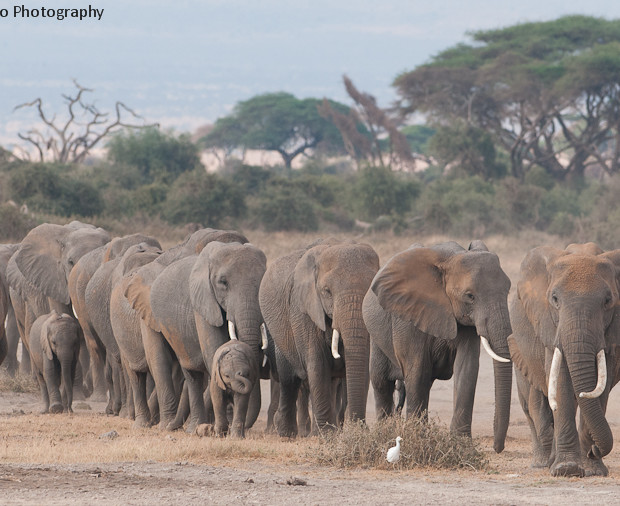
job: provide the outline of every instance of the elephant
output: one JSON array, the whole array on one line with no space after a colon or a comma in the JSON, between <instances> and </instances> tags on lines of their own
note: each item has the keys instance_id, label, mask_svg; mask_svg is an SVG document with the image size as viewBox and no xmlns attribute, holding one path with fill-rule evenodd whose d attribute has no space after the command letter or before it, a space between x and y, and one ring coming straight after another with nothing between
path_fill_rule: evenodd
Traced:
<instances>
[{"instance_id":1,"label":"elephant","mask_svg":"<svg viewBox=\"0 0 620 506\"><path fill-rule=\"evenodd\" d=\"M483 241L473 241L467 251L455 242L448 242L429 247L415 245L391 258L374 278L363 303L363 315L370 334L371 346L370 373L375 395L376 409L380 418L393 413L395 382L404 381L407 415L427 416L431 386L436 379L447 380L454 376L454 401L451 430L471 437L471 421L478 374L481 341L494 359L495 403L494 434L494 450L499 453L503 450L509 421L512 373L507 340L511 332L507 298L511 283L501 267L498 256L488 250Z\"/></svg>"},{"instance_id":2,"label":"elephant","mask_svg":"<svg viewBox=\"0 0 620 506\"><path fill-rule=\"evenodd\" d=\"M34 371L40 386L44 406L43 413L51 413L72 412L73 390L73 385L80 348L81 329L77 321L71 316L65 313L60 314L53 310L49 314L41 315L33 324L30 330L30 352Z\"/></svg>"},{"instance_id":3,"label":"elephant","mask_svg":"<svg viewBox=\"0 0 620 506\"><path fill-rule=\"evenodd\" d=\"M11 377L15 376L19 365L17 359L17 350L19 335L15 318L15 314L11 302L9 284L6 271L9 260L18 248L18 244L2 244L0 247L0 365L6 359L4 366Z\"/></svg>"},{"instance_id":4,"label":"elephant","mask_svg":"<svg viewBox=\"0 0 620 506\"><path fill-rule=\"evenodd\" d=\"M94 401L103 401L108 400L107 391L110 390L110 399L114 398L113 385L107 384L104 375L106 359L106 348L95 328L86 301L86 292L88 284L97 271L102 265L123 255L130 246L143 242L147 243L152 240L155 245L155 240L142 234L138 233L115 238L110 242L83 255L70 272L68 279L68 287L74 313L83 329L86 346L89 352L90 360L90 370L92 375L93 389L90 399ZM95 318L110 313L101 311L103 301L97 301L90 311ZM114 413L114 408L110 405L106 411ZM105 307L110 306L108 301Z\"/></svg>"},{"instance_id":5,"label":"elephant","mask_svg":"<svg viewBox=\"0 0 620 506\"><path fill-rule=\"evenodd\" d=\"M17 300L13 305L25 304L27 308L25 315L32 314L37 317L54 309L60 313L72 313L68 285L68 277L73 267L83 255L109 242L111 237L105 230L76 221L63 226L46 223L33 228L25 237L12 258L16 267L28 286L27 290L18 288L16 296L24 300ZM88 371L89 361L84 342L80 358L83 366L78 368L77 381L82 385L81 370ZM30 319L18 323L18 328L23 329L20 335L24 341L28 340ZM47 303L43 303L42 298L47 298Z\"/></svg>"},{"instance_id":6,"label":"elephant","mask_svg":"<svg viewBox=\"0 0 620 506\"><path fill-rule=\"evenodd\" d=\"M173 262L160 272L149 287L139 279L141 272L137 273L136 280L127 286L126 297L140 313L143 320L143 342L162 347L162 343L157 341L159 335L163 336L167 344L174 352L182 369L189 398L190 414L186 429L190 433L197 425L208 422L203 396L205 373L209 376L214 354L218 347L231 338L247 343L256 355L258 361L262 360L260 325L263 321L258 304L258 288L266 266L265 254L254 246L246 243L213 241L206 244L199 255L192 255ZM251 428L260 410L260 387L258 381L251 394L245 424L245 428ZM163 373L167 369L161 364L153 363L151 367L160 399L159 389L169 381ZM178 417L167 425L167 430L174 430L182 425L182 417Z\"/></svg>"},{"instance_id":7,"label":"elephant","mask_svg":"<svg viewBox=\"0 0 620 506\"><path fill-rule=\"evenodd\" d=\"M233 414L231 432L232 437L243 438L245 434L245 421L251 392L259 381L259 363L255 353L249 345L238 340L230 340L221 345L215 352L211 368L211 380L209 386L215 417L215 424L214 429L216 434L221 435L226 434L228 430L227 405L229 400L233 400L234 409Z\"/></svg>"},{"instance_id":8,"label":"elephant","mask_svg":"<svg viewBox=\"0 0 620 506\"><path fill-rule=\"evenodd\" d=\"M280 384L280 394L275 423L279 435L289 437L297 436L296 403L301 382L307 381L313 413L313 431L336 426L336 397L333 392L335 379L345 378L347 387L347 416L351 419L365 419L368 385L369 336L362 318L362 300L379 267L379 257L370 245L327 239L278 258L269 266L261 283L259 294L260 307L267 329L275 344L275 361Z\"/></svg>"},{"instance_id":9,"label":"elephant","mask_svg":"<svg viewBox=\"0 0 620 506\"><path fill-rule=\"evenodd\" d=\"M619 298L620 250L604 252L594 243L568 245L564 250L546 246L534 248L526 256L521 265L517 291L511 302L512 335L508 342L516 371L519 399L530 426L534 467L549 467L552 476L606 476L608 471L602 459L612 450L613 436L605 415L610 389L620 380L620 309ZM579 428L576 423L576 408L580 410Z\"/></svg>"}]
</instances>

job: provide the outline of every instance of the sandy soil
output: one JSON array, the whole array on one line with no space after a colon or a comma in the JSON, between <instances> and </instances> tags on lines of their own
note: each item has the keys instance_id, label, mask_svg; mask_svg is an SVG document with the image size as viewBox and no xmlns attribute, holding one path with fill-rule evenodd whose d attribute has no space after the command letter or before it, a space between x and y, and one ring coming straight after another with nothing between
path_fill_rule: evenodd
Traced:
<instances>
[{"instance_id":1,"label":"sandy soil","mask_svg":"<svg viewBox=\"0 0 620 506\"><path fill-rule=\"evenodd\" d=\"M120 436L115 441L138 437L128 421L103 415L103 403L78 402L69 436L55 438L45 429L45 420L62 421L66 415L38 415L39 403L36 394L0 393L0 503L11 504L233 504L456 504L555 504L598 502L606 504L620 503L620 459L614 451L606 460L611 475L607 478L565 479L552 478L547 471L530 468L529 430L514 391L511 424L505 451L497 456L492 450L492 368L489 357L482 356L473 427L474 437L479 438L490 461L487 471L440 471L430 470L408 471L345 471L322 467L312 463L310 458L251 458L224 457L216 465L202 464L200 458L174 461L174 455L151 457L148 451L142 456L136 450L134 458L103 462L97 460L94 440L101 439L92 431L116 428ZM436 382L431 397L431 414L448 423L451 415L451 382ZM79 445L81 455L44 457L32 463L37 446L58 446L59 452L68 451L67 438ZM162 441L198 446L202 440L194 436L176 433L171 436L159 432ZM608 417L616 434L620 417L620 401L617 391L610 401ZM29 441L22 444L23 452L15 451L16 437ZM296 445L272 436L274 445ZM14 434L15 425L24 429L21 436ZM371 396L369 400L370 419L374 419ZM251 445L256 443L250 439L235 445ZM37 427L34 436L28 428L32 424ZM55 455L54 451L45 450L45 455ZM95 456L89 461L89 450ZM259 421L264 425L264 412ZM263 382L266 395L268 384ZM96 429L88 425L92 420Z\"/></svg>"}]
</instances>

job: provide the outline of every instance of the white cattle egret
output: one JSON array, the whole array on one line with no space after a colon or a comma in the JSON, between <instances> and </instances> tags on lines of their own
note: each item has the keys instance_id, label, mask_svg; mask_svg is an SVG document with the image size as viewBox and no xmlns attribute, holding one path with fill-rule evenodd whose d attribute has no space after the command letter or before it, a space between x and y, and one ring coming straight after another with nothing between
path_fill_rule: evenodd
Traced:
<instances>
[{"instance_id":1,"label":"white cattle egret","mask_svg":"<svg viewBox=\"0 0 620 506\"><path fill-rule=\"evenodd\" d=\"M400 457L400 443L402 439L399 435L396 439L396 446L390 448L387 452L386 460L390 463L394 464L395 463L399 461Z\"/></svg>"}]
</instances>

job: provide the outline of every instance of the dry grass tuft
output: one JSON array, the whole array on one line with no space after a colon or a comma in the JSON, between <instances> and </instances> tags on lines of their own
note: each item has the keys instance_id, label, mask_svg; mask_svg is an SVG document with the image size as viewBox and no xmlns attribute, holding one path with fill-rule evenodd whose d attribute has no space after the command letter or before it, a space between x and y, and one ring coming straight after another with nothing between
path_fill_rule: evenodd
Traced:
<instances>
[{"instance_id":1,"label":"dry grass tuft","mask_svg":"<svg viewBox=\"0 0 620 506\"><path fill-rule=\"evenodd\" d=\"M424 421L413 416L406 420L396 415L377 422L371 428L362 422L346 422L343 428L323 436L316 458L319 464L343 468L408 469L421 468L444 469L455 469L468 468L474 470L482 470L488 466L488 461L476 441L470 438L452 433L436 420ZM400 460L395 464L391 464L386 461L387 450L394 445L397 436L402 436Z\"/></svg>"},{"instance_id":2,"label":"dry grass tuft","mask_svg":"<svg viewBox=\"0 0 620 506\"><path fill-rule=\"evenodd\" d=\"M35 393L39 392L39 388L35 379L30 375L24 375L18 374L14 377L9 376L5 370L0 370L0 392L30 393Z\"/></svg>"}]
</instances>

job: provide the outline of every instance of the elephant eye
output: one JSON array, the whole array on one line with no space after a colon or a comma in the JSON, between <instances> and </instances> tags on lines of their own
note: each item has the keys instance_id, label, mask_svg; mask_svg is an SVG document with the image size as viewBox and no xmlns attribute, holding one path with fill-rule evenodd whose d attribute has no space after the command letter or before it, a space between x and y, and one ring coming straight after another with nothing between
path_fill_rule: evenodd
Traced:
<instances>
[{"instance_id":1,"label":"elephant eye","mask_svg":"<svg viewBox=\"0 0 620 506\"><path fill-rule=\"evenodd\" d=\"M613 299L612 295L611 294L607 294L606 298L605 296L604 306L607 308L608 308L612 305Z\"/></svg>"},{"instance_id":2,"label":"elephant eye","mask_svg":"<svg viewBox=\"0 0 620 506\"><path fill-rule=\"evenodd\" d=\"M219 278L218 283L225 288L229 287L228 286L228 282L226 278L227 277L221 277Z\"/></svg>"},{"instance_id":3,"label":"elephant eye","mask_svg":"<svg viewBox=\"0 0 620 506\"><path fill-rule=\"evenodd\" d=\"M474 302L475 298L474 294L470 292L466 292L465 295L465 299L469 302Z\"/></svg>"},{"instance_id":4,"label":"elephant eye","mask_svg":"<svg viewBox=\"0 0 620 506\"><path fill-rule=\"evenodd\" d=\"M330 289L326 287L324 287L323 290L324 295L328 297L331 297L332 295Z\"/></svg>"},{"instance_id":5,"label":"elephant eye","mask_svg":"<svg viewBox=\"0 0 620 506\"><path fill-rule=\"evenodd\" d=\"M559 299L555 293L553 293L551 297L551 301L554 307L558 309L559 309L560 303L559 304Z\"/></svg>"}]
</instances>

